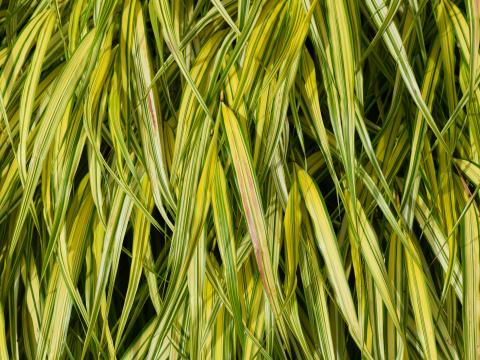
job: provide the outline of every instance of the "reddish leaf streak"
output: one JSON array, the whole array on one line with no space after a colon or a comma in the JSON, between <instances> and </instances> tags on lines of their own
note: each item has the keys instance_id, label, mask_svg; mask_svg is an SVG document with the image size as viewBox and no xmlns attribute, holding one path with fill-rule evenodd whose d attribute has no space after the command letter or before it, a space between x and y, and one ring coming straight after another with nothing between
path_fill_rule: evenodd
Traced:
<instances>
[{"instance_id":1,"label":"reddish leaf streak","mask_svg":"<svg viewBox=\"0 0 480 360\"><path fill-rule=\"evenodd\" d=\"M147 98L148 100L148 106L150 114L152 119L152 123L154 130L157 130L157 124L156 115L153 108L153 104L152 100L153 94L151 90Z\"/></svg>"},{"instance_id":2,"label":"reddish leaf streak","mask_svg":"<svg viewBox=\"0 0 480 360\"><path fill-rule=\"evenodd\" d=\"M240 188L242 199L244 205L245 213L249 230L251 237L255 255L257 262L258 267L262 281L265 285L265 290L270 298L268 284L265 277L263 263L262 255L257 232L255 230L254 220L252 214L252 212L247 199L247 195L246 191L247 187L253 191L254 191L254 186L251 177L247 176L248 184L243 183ZM248 168L248 163L242 164ZM239 163L238 157L236 160L237 164Z\"/></svg>"}]
</instances>

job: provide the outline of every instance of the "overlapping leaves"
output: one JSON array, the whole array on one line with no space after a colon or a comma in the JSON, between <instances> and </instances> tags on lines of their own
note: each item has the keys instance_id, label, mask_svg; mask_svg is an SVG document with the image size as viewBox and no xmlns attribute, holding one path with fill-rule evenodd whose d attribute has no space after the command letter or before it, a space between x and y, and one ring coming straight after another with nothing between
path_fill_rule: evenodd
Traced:
<instances>
[{"instance_id":1,"label":"overlapping leaves","mask_svg":"<svg viewBox=\"0 0 480 360\"><path fill-rule=\"evenodd\" d=\"M480 161L480 63L480 5L478 1L292 0L118 0L0 1L0 358L251 359L303 358L307 359L476 358L480 357L480 226L479 215Z\"/></svg>"}]
</instances>

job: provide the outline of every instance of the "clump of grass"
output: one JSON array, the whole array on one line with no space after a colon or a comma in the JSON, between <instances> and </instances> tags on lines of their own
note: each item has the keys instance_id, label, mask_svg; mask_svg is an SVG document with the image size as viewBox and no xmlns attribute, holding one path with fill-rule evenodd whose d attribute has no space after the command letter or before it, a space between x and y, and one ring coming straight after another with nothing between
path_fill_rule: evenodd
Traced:
<instances>
[{"instance_id":1,"label":"clump of grass","mask_svg":"<svg viewBox=\"0 0 480 360\"><path fill-rule=\"evenodd\" d=\"M286 358L325 359L480 358L480 255L479 236L480 136L479 1L471 0L388 1L384 0L0 0L0 359L114 358L129 359L277 359Z\"/></svg>"}]
</instances>

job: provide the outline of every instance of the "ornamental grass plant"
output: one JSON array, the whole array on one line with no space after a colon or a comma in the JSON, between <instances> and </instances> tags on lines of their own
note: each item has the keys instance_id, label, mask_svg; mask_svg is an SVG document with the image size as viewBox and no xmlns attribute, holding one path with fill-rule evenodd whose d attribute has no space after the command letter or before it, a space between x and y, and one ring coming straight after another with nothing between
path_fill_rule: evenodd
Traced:
<instances>
[{"instance_id":1,"label":"ornamental grass plant","mask_svg":"<svg viewBox=\"0 0 480 360\"><path fill-rule=\"evenodd\" d=\"M480 87L480 0L0 0L0 359L480 359Z\"/></svg>"}]
</instances>

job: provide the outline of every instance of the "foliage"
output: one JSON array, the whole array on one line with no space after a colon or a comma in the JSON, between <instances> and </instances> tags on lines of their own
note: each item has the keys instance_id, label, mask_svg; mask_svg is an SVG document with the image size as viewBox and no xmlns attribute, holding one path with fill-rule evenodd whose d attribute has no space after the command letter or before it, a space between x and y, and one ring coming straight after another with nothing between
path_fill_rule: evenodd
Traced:
<instances>
[{"instance_id":1,"label":"foliage","mask_svg":"<svg viewBox=\"0 0 480 360\"><path fill-rule=\"evenodd\" d=\"M474 359L480 358L480 224L478 191L480 184L480 21L479 0L55 0L0 0L0 358L243 359L259 358Z\"/></svg>"}]
</instances>

